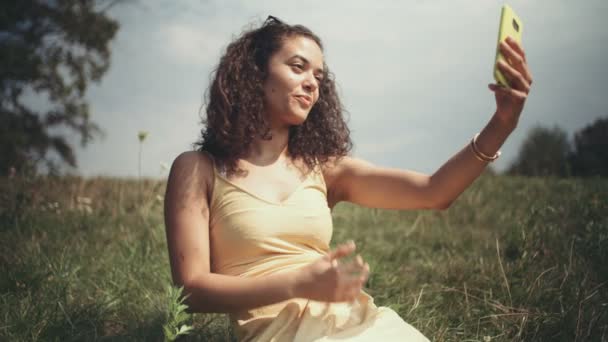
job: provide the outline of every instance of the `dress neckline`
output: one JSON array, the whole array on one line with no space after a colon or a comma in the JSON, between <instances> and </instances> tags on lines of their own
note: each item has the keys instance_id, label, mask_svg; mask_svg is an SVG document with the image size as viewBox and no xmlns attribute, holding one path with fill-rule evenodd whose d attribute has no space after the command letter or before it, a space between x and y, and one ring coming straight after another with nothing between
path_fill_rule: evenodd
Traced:
<instances>
[{"instance_id":1,"label":"dress neckline","mask_svg":"<svg viewBox=\"0 0 608 342\"><path fill-rule=\"evenodd\" d=\"M218 169L214 162L213 167L216 178L219 178L225 182L237 188L247 194L257 199L273 205L279 206L283 206L286 204L301 190L311 177L315 170L310 170L303 179L298 185L287 197L280 201L276 201L270 200L251 191L247 189L241 185L233 182L228 179Z\"/></svg>"}]
</instances>

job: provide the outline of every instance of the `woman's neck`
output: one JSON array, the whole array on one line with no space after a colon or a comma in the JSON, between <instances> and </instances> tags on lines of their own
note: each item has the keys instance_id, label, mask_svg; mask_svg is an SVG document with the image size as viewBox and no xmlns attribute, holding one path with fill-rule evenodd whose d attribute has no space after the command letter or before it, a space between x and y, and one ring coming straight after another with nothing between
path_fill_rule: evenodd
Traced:
<instances>
[{"instance_id":1,"label":"woman's neck","mask_svg":"<svg viewBox=\"0 0 608 342\"><path fill-rule=\"evenodd\" d=\"M271 129L272 139L270 140L265 140L258 138L253 141L245 158L244 159L249 162L256 165L267 165L274 164L277 160L287 158L289 154L288 147L289 131L288 127L283 129Z\"/></svg>"}]
</instances>

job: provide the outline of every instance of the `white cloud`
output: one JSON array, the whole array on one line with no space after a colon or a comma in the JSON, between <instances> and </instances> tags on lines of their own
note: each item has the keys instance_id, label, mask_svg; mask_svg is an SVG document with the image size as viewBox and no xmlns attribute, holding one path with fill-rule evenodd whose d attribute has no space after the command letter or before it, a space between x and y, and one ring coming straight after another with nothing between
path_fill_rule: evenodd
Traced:
<instances>
[{"instance_id":1,"label":"white cloud","mask_svg":"<svg viewBox=\"0 0 608 342\"><path fill-rule=\"evenodd\" d=\"M161 41L167 43L162 48L163 53L165 53L171 58L180 63L200 66L201 64L214 63L219 55L219 51L225 42L219 38L217 34L213 34L202 27L196 27L185 24L175 23L170 23L160 29Z\"/></svg>"}]
</instances>

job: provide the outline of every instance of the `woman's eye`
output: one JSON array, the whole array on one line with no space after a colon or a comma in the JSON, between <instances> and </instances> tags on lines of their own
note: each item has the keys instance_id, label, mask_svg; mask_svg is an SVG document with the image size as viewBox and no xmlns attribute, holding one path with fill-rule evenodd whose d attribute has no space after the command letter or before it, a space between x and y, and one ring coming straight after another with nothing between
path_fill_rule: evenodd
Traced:
<instances>
[{"instance_id":1,"label":"woman's eye","mask_svg":"<svg viewBox=\"0 0 608 342\"><path fill-rule=\"evenodd\" d=\"M293 67L301 71L302 69L303 71L303 65L299 64L294 64Z\"/></svg>"}]
</instances>

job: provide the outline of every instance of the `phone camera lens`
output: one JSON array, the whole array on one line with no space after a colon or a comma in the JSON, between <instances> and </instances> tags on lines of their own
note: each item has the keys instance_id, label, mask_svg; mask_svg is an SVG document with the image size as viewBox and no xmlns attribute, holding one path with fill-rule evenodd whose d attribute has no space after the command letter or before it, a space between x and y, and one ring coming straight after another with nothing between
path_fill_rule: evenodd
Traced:
<instances>
[{"instance_id":1,"label":"phone camera lens","mask_svg":"<svg viewBox=\"0 0 608 342\"><path fill-rule=\"evenodd\" d=\"M514 28L516 32L519 32L519 25L514 18L512 21L513 28Z\"/></svg>"}]
</instances>

